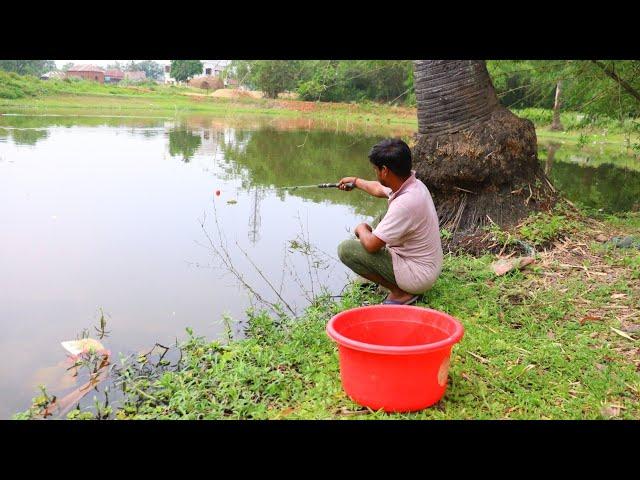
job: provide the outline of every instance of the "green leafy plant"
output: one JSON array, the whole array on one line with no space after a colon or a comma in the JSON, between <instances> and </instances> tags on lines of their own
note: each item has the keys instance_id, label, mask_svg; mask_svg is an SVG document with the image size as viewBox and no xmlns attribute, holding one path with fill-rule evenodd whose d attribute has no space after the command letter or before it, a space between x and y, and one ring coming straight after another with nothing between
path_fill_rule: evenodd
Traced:
<instances>
[{"instance_id":1,"label":"green leafy plant","mask_svg":"<svg viewBox=\"0 0 640 480\"><path fill-rule=\"evenodd\" d=\"M448 230L446 228L442 228L440 231L440 235L442 239L448 240L452 238L453 234Z\"/></svg>"},{"instance_id":2,"label":"green leafy plant","mask_svg":"<svg viewBox=\"0 0 640 480\"><path fill-rule=\"evenodd\" d=\"M583 147L589 143L589 136L584 134L585 133L580 133L577 144L578 149Z\"/></svg>"}]
</instances>

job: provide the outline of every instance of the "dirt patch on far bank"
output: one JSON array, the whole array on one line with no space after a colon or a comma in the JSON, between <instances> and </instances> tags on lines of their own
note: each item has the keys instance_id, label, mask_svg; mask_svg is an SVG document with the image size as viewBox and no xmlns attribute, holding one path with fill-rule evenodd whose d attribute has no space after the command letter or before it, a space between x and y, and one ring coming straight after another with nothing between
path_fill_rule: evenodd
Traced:
<instances>
[{"instance_id":1,"label":"dirt patch on far bank","mask_svg":"<svg viewBox=\"0 0 640 480\"><path fill-rule=\"evenodd\" d=\"M353 103L302 101L298 99L298 94L291 92L285 93L281 93L277 99L269 99L264 97L262 91L255 91L232 89L227 88L217 90L207 96L216 98L239 99L260 99L266 102L265 106L268 108L276 108L304 112L342 110L346 110L351 114L355 114L360 113L363 117L368 114L375 115L379 113L376 110L377 105L365 105ZM382 105L390 110L386 111L394 116L412 118L416 117L416 109L411 107L403 107Z\"/></svg>"},{"instance_id":2,"label":"dirt patch on far bank","mask_svg":"<svg viewBox=\"0 0 640 480\"><path fill-rule=\"evenodd\" d=\"M262 98L263 95L261 91L255 91L232 89L227 89L224 88L216 90L210 96L217 98L258 98L256 99Z\"/></svg>"}]
</instances>

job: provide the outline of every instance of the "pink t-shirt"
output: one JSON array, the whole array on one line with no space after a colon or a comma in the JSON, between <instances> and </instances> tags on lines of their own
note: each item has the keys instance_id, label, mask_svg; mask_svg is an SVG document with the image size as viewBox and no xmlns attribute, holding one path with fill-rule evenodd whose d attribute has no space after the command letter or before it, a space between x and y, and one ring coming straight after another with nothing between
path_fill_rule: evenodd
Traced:
<instances>
[{"instance_id":1,"label":"pink t-shirt","mask_svg":"<svg viewBox=\"0 0 640 480\"><path fill-rule=\"evenodd\" d=\"M415 170L395 193L388 189L388 210L382 220L372 233L384 242L391 253L394 273L398 286L406 292L415 294L422 293L431 288L441 272L443 259L438 217L431 195L426 186L415 177Z\"/></svg>"}]
</instances>

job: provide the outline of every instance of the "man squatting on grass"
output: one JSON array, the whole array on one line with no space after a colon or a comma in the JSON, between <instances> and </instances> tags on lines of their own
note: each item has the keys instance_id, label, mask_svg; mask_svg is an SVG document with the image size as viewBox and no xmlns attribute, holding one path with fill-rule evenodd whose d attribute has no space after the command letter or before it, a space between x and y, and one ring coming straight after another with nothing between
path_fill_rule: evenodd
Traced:
<instances>
[{"instance_id":1,"label":"man squatting on grass","mask_svg":"<svg viewBox=\"0 0 640 480\"><path fill-rule=\"evenodd\" d=\"M373 196L388 199L387 210L379 215L370 225L361 222L354 231L357 240L345 240L338 246L338 254L341 261L356 273L390 290L383 304L413 304L425 292L431 288L441 272L443 257L437 213L431 196L426 186L415 177L415 172L412 168L412 154L407 144L399 139L386 139L372 147L368 158L373 165L378 181L369 181L354 177L341 178L338 188L348 191L352 189L346 184L353 183L353 188L358 188Z\"/></svg>"}]
</instances>

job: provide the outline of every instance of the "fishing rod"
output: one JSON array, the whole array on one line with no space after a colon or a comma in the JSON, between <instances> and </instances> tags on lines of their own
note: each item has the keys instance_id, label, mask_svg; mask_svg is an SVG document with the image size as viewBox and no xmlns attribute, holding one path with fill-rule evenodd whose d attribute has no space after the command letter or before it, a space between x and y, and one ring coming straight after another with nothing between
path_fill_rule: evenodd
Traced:
<instances>
[{"instance_id":1,"label":"fishing rod","mask_svg":"<svg viewBox=\"0 0 640 480\"><path fill-rule=\"evenodd\" d=\"M330 188L338 188L340 183L321 183L323 184L303 185L296 186L274 187L268 187L263 190L293 190L305 188L323 188L321 189ZM351 182L343 184L350 190L356 187L354 182ZM216 190L214 195L219 196L221 192L220 190ZM235 203L235 199L231 201Z\"/></svg>"},{"instance_id":2,"label":"fishing rod","mask_svg":"<svg viewBox=\"0 0 640 480\"><path fill-rule=\"evenodd\" d=\"M303 188L338 188L340 183L321 183L323 184L308 185L294 186L284 187L280 187L277 189L292 190ZM350 189L354 188L354 182L351 182L343 184Z\"/></svg>"}]
</instances>

